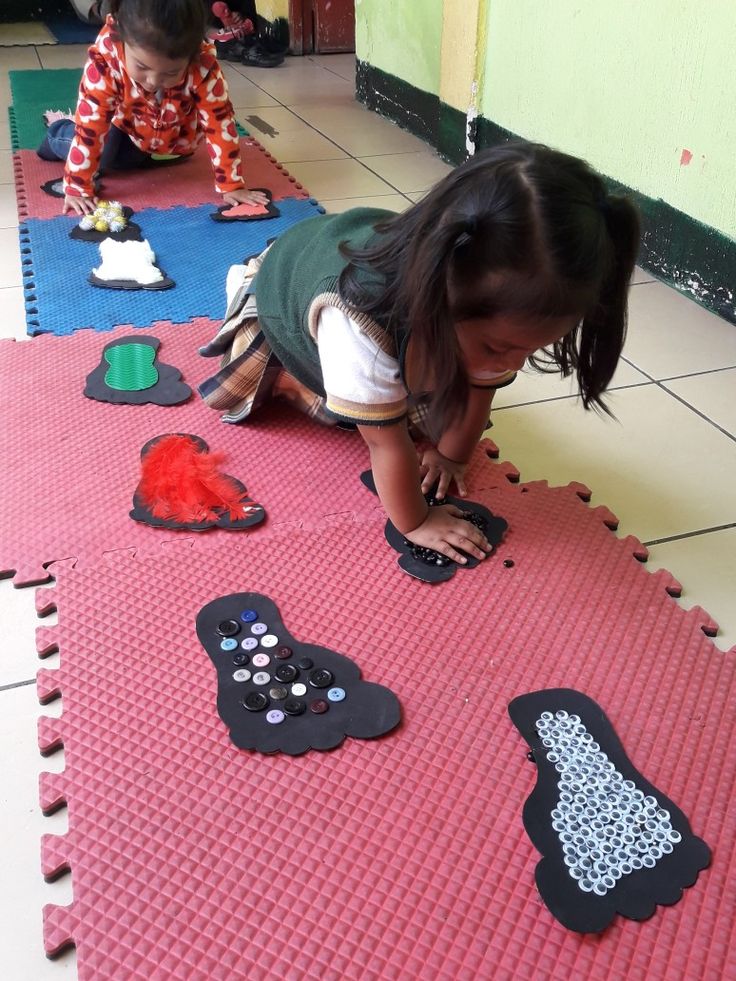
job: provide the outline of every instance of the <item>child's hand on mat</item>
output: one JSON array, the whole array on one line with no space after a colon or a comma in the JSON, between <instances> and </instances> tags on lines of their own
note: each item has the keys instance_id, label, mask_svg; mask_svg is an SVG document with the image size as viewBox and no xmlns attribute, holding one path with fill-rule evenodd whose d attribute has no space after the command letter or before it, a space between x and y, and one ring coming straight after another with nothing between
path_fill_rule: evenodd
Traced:
<instances>
[{"instance_id":1,"label":"child's hand on mat","mask_svg":"<svg viewBox=\"0 0 736 981\"><path fill-rule=\"evenodd\" d=\"M430 508L424 521L417 529L404 535L407 539L417 545L432 549L462 564L466 562L466 554L482 560L492 548L481 531L469 521L462 519L462 510L452 505L443 505Z\"/></svg>"},{"instance_id":2,"label":"child's hand on mat","mask_svg":"<svg viewBox=\"0 0 736 981\"><path fill-rule=\"evenodd\" d=\"M62 214L73 213L79 215L92 214L97 206L97 198L82 197L70 195L65 195Z\"/></svg>"},{"instance_id":3,"label":"child's hand on mat","mask_svg":"<svg viewBox=\"0 0 736 981\"><path fill-rule=\"evenodd\" d=\"M442 500L447 493L454 479L458 493L462 497L468 496L464 476L467 464L454 461L444 457L436 448L430 448L422 454L420 465L420 474L422 478L421 491L425 494L429 492L437 481L438 483L434 496Z\"/></svg>"},{"instance_id":4,"label":"child's hand on mat","mask_svg":"<svg viewBox=\"0 0 736 981\"><path fill-rule=\"evenodd\" d=\"M268 197L260 191L250 190L246 188L237 189L237 190L225 193L222 196L224 203L233 206L240 204L262 205L266 206L269 202Z\"/></svg>"}]
</instances>

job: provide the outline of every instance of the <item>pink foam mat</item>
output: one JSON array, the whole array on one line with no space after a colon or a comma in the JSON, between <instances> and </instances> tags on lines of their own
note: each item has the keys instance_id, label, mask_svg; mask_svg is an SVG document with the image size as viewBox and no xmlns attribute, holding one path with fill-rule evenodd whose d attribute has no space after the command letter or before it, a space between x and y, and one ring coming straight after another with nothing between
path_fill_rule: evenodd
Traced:
<instances>
[{"instance_id":1,"label":"pink foam mat","mask_svg":"<svg viewBox=\"0 0 736 981\"><path fill-rule=\"evenodd\" d=\"M142 554L159 549L162 543L189 538L193 533L167 531L141 525L128 518L138 477L140 449L152 437L168 432L187 432L203 437L213 451L226 451L225 471L240 479L268 513L266 524L241 534L262 535L279 522L297 525L337 512L373 511L376 499L361 485L358 474L369 466L368 451L359 435L322 427L285 408L269 407L246 425L227 425L195 395L185 404L171 407L110 405L83 397L86 377L99 363L102 349L115 338L133 333L125 327L103 334L83 330L64 338L42 336L28 342L0 341L0 412L7 432L0 451L0 575L14 574L15 586L44 582L51 578L47 565L59 560L94 563L106 552L131 548ZM216 359L201 359L197 349L214 335L218 325L199 318L185 325L160 324L134 333L160 338L159 360L177 368L192 388L217 367ZM514 468L489 463L485 447L477 451L469 477L472 486L498 482ZM215 529L194 536L198 548L202 543L234 533Z\"/></svg>"},{"instance_id":2,"label":"pink foam mat","mask_svg":"<svg viewBox=\"0 0 736 981\"><path fill-rule=\"evenodd\" d=\"M42 841L42 868L47 879L71 869L74 903L44 910L45 946L50 955L74 942L80 978L295 979L624 978L733 978L736 756L733 752L735 651L725 656L703 634L714 625L700 610L683 611L666 592L673 584L666 574L650 574L603 524L607 513L583 505L575 489L501 482L478 499L508 518L511 528L497 556L435 588L401 574L386 549L377 513L208 549L176 547L149 560L120 556L94 570L60 570L56 588L38 591L38 610L59 609L59 626L39 629L38 651L61 650L59 670L38 672L41 701L63 695L63 715L39 720L39 743L43 753L65 746L66 770L41 776L41 805L46 812L68 803L69 833ZM596 700L611 719L635 767L678 804L713 850L713 863L675 905L640 923L619 918L600 936L583 936L566 931L543 906L534 886L537 855L523 828L521 810L535 783L535 769L506 711L513 696L548 687L574 687ZM287 627L298 639L327 646L354 659L369 680L391 687L403 705L400 729L377 741L349 740L333 753L267 757L236 750L217 714L215 671L195 636L195 615L212 598L235 591L261 591L276 602Z\"/></svg>"},{"instance_id":3,"label":"pink foam mat","mask_svg":"<svg viewBox=\"0 0 736 981\"><path fill-rule=\"evenodd\" d=\"M201 145L191 159L169 165L139 170L111 172L104 177L100 193L106 197L120 200L136 212L146 208L164 209L177 205L194 207L211 202L214 208L222 203L214 188L213 173L206 149ZM45 193L40 187L48 181L62 176L62 163L42 161L34 151L22 150L13 154L19 217L21 221L27 218L55 218L61 213L61 200ZM276 201L285 198L309 198L309 193L257 140L243 137L240 142L245 177L250 187L267 187Z\"/></svg>"}]
</instances>

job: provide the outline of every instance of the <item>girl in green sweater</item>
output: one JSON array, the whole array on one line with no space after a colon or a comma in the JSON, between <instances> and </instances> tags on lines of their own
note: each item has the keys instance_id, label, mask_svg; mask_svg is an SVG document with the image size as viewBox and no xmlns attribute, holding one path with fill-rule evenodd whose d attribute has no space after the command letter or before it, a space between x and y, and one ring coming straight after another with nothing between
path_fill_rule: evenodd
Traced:
<instances>
[{"instance_id":1,"label":"girl in green sweater","mask_svg":"<svg viewBox=\"0 0 736 981\"><path fill-rule=\"evenodd\" d=\"M221 331L201 353L224 356L222 369L199 388L207 404L225 412L225 421L241 421L270 396L283 396L321 422L355 424L368 445L377 491L390 520L409 540L464 563L464 553L483 559L490 548L483 534L450 505L429 508L422 494L436 483L440 499L454 482L461 497L466 494L464 473L473 449L486 426L495 389L512 381L523 364L576 376L585 408L606 408L601 398L614 373L625 337L628 286L639 244L639 214L627 198L609 195L601 178L582 161L540 145L519 142L481 152L449 174L417 204L400 214L363 208L307 220L286 231L260 258L229 272L229 308ZM431 445L418 455L411 435L417 430Z\"/></svg>"}]
</instances>

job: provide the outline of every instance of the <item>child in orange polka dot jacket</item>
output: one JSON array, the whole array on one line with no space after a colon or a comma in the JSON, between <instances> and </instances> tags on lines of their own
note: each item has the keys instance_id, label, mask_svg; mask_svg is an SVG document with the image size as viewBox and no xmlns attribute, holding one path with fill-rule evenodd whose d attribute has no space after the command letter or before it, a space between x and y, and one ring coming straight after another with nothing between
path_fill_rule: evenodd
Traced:
<instances>
[{"instance_id":1,"label":"child in orange polka dot jacket","mask_svg":"<svg viewBox=\"0 0 736 981\"><path fill-rule=\"evenodd\" d=\"M243 177L237 130L227 87L212 44L205 40L206 14L202 0L112 0L111 12L90 50L83 72L75 118L54 119L38 152L43 159L65 160L63 213L92 214L97 204L95 177L106 168L124 169L150 165L152 154L188 157L205 138L214 171L215 185L225 204L266 204L263 193L247 189Z\"/></svg>"}]
</instances>

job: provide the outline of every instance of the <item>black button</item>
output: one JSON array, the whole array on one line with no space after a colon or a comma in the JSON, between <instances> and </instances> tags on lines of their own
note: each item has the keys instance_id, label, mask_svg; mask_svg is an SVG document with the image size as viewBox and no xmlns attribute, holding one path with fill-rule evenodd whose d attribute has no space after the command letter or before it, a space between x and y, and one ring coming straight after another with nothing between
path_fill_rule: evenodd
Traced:
<instances>
[{"instance_id":1,"label":"black button","mask_svg":"<svg viewBox=\"0 0 736 981\"><path fill-rule=\"evenodd\" d=\"M223 637L232 637L236 635L240 632L240 625L236 620L228 619L220 622L217 627L217 633Z\"/></svg>"},{"instance_id":2,"label":"black button","mask_svg":"<svg viewBox=\"0 0 736 981\"><path fill-rule=\"evenodd\" d=\"M233 655L233 664L237 666L243 666L248 664L250 660L249 655L242 653L237 653Z\"/></svg>"},{"instance_id":3,"label":"black button","mask_svg":"<svg viewBox=\"0 0 736 981\"><path fill-rule=\"evenodd\" d=\"M307 657L302 657L298 662L298 667L303 670L307 670L313 667L314 661Z\"/></svg>"},{"instance_id":4,"label":"black button","mask_svg":"<svg viewBox=\"0 0 736 981\"><path fill-rule=\"evenodd\" d=\"M291 648L287 646L280 646L274 653L275 658L281 660L287 659L292 656L293 652Z\"/></svg>"},{"instance_id":5,"label":"black button","mask_svg":"<svg viewBox=\"0 0 736 981\"><path fill-rule=\"evenodd\" d=\"M266 695L261 692L251 692L244 698L243 703L244 706L248 711L255 712L261 711L269 705L269 700Z\"/></svg>"},{"instance_id":6,"label":"black button","mask_svg":"<svg viewBox=\"0 0 736 981\"><path fill-rule=\"evenodd\" d=\"M507 568L512 568L514 565L514 561L510 559L505 559L503 562L503 566Z\"/></svg>"},{"instance_id":7,"label":"black button","mask_svg":"<svg viewBox=\"0 0 736 981\"><path fill-rule=\"evenodd\" d=\"M277 686L279 687L274 687L269 690L270 697L276 700L281 700L286 699L288 694L288 690L284 687Z\"/></svg>"},{"instance_id":8,"label":"black button","mask_svg":"<svg viewBox=\"0 0 736 981\"><path fill-rule=\"evenodd\" d=\"M306 709L306 703L298 699L291 698L285 701L283 707L284 712L289 715L294 716L300 715L304 713Z\"/></svg>"},{"instance_id":9,"label":"black button","mask_svg":"<svg viewBox=\"0 0 736 981\"><path fill-rule=\"evenodd\" d=\"M290 664L282 664L277 667L274 673L275 680L284 683L288 683L292 682L297 678L299 673L296 667Z\"/></svg>"},{"instance_id":10,"label":"black button","mask_svg":"<svg viewBox=\"0 0 736 981\"><path fill-rule=\"evenodd\" d=\"M310 703L310 709L313 713L317 714L321 714L327 712L329 708L329 703L322 699L316 699Z\"/></svg>"},{"instance_id":11,"label":"black button","mask_svg":"<svg viewBox=\"0 0 736 981\"><path fill-rule=\"evenodd\" d=\"M309 684L316 688L326 688L330 686L334 679L333 673L326 669L315 669L309 676Z\"/></svg>"}]
</instances>

